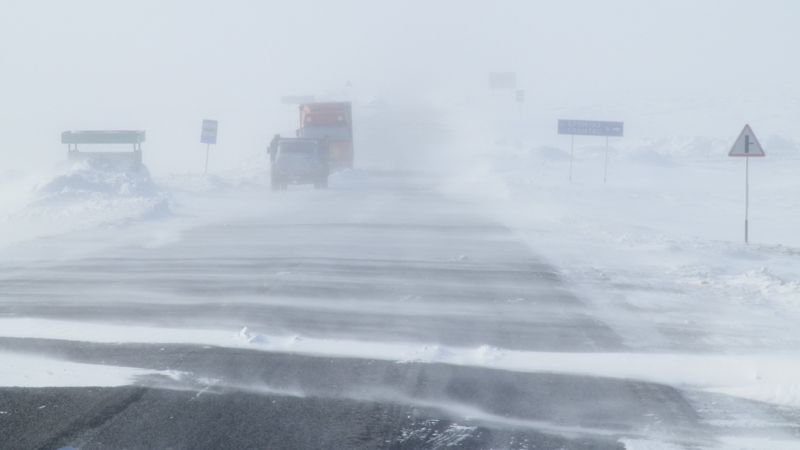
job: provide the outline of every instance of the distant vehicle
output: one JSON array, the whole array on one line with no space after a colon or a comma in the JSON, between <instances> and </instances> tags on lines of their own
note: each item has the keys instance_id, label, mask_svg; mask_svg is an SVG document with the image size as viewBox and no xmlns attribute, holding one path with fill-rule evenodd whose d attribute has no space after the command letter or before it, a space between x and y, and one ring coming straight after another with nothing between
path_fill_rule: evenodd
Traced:
<instances>
[{"instance_id":1,"label":"distant vehicle","mask_svg":"<svg viewBox=\"0 0 800 450\"><path fill-rule=\"evenodd\" d=\"M316 189L327 188L329 172L329 151L327 143L323 140L302 138L282 138L276 134L270 145L269 150L271 165L271 186L274 191L286 189L289 184L313 184Z\"/></svg>"},{"instance_id":2,"label":"distant vehicle","mask_svg":"<svg viewBox=\"0 0 800 450\"><path fill-rule=\"evenodd\" d=\"M326 103L307 103L299 105L300 121L300 127L297 131L297 136L301 138L328 140L330 167L334 170L353 167L354 160L352 114L351 104L347 102L328 102Z\"/></svg>"}]
</instances>

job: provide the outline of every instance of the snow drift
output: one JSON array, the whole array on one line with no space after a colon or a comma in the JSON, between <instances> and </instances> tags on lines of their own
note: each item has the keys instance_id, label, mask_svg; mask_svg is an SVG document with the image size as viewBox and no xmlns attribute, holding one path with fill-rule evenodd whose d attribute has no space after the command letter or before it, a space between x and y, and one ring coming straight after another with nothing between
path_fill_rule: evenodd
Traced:
<instances>
[{"instance_id":1,"label":"snow drift","mask_svg":"<svg viewBox=\"0 0 800 450\"><path fill-rule=\"evenodd\" d=\"M57 234L104 225L119 225L134 221L163 218L170 214L170 202L168 194L160 189L152 179L147 168L143 166L136 170L125 169L100 161L87 160L56 167L48 173L27 176L19 175L11 181L0 186L0 245L6 245L38 237Z\"/></svg>"}]
</instances>

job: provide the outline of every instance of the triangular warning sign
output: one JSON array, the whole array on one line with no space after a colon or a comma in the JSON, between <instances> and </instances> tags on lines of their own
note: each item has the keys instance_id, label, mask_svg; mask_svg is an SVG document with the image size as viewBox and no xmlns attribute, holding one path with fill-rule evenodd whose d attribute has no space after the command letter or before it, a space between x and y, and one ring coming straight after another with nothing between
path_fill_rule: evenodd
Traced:
<instances>
[{"instance_id":1,"label":"triangular warning sign","mask_svg":"<svg viewBox=\"0 0 800 450\"><path fill-rule=\"evenodd\" d=\"M749 125L746 125L731 149L728 156L741 157L764 157L765 153L763 148L756 137Z\"/></svg>"}]
</instances>

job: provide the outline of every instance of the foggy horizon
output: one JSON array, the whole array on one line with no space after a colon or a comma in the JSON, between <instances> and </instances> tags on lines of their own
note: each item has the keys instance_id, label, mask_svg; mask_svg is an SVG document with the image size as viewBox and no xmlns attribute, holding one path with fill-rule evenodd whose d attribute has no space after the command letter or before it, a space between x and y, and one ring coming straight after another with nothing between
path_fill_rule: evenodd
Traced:
<instances>
[{"instance_id":1,"label":"foggy horizon","mask_svg":"<svg viewBox=\"0 0 800 450\"><path fill-rule=\"evenodd\" d=\"M322 99L353 99L440 110L443 125L450 128L448 109L470 104L477 111L489 95L486 78L490 72L516 72L518 88L526 90L525 114L534 138L558 144L554 120L564 117L626 121L631 138L656 138L678 135L726 138L749 120L765 134L797 139L799 133L776 114L784 111L796 116L800 111L796 81L800 76L800 62L784 49L797 39L794 23L800 16L800 7L791 1L735 2L722 1L651 3L616 0L605 2L501 2L493 6L476 2L416 2L392 5L353 1L279 4L239 1L222 6L213 2L125 2L81 1L66 3L9 1L0 20L0 42L5 79L0 90L6 151L16 155L12 167L30 168L64 159L59 132L72 129L146 129L145 158L156 173L197 169L203 148L195 143L201 118L220 120L220 142L214 155L216 167L229 168L262 151L274 131L293 133L292 107L279 102L285 95L313 95Z\"/></svg>"}]
</instances>

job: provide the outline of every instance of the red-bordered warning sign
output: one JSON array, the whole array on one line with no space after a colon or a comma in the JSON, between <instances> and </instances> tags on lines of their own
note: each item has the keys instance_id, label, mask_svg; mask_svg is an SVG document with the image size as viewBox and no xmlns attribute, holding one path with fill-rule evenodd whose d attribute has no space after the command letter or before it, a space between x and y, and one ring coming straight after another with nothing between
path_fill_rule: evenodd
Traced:
<instances>
[{"instance_id":1,"label":"red-bordered warning sign","mask_svg":"<svg viewBox=\"0 0 800 450\"><path fill-rule=\"evenodd\" d=\"M749 125L746 125L731 149L728 156L737 157L763 157L766 155L764 150L754 133Z\"/></svg>"}]
</instances>

